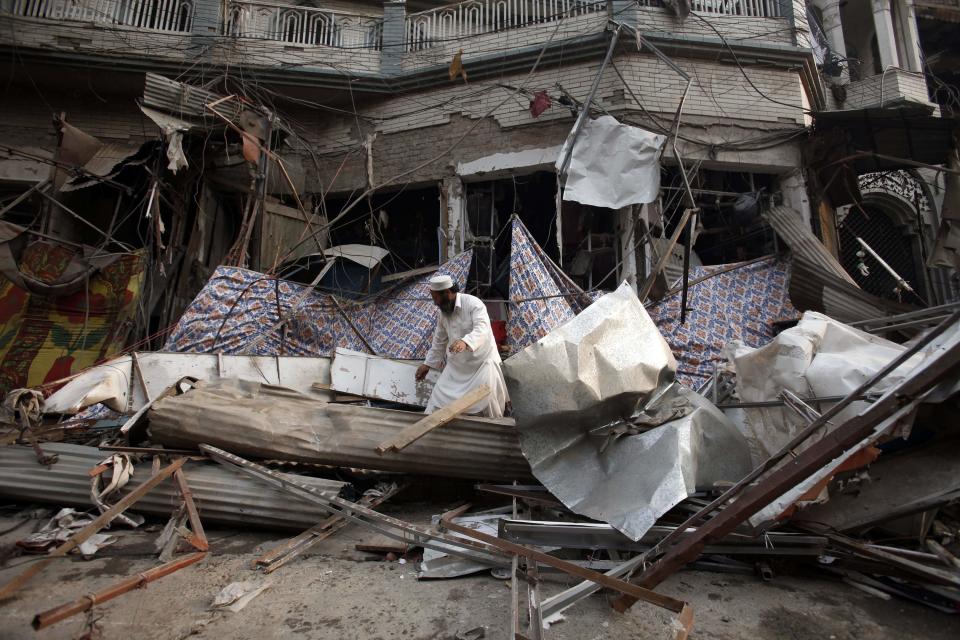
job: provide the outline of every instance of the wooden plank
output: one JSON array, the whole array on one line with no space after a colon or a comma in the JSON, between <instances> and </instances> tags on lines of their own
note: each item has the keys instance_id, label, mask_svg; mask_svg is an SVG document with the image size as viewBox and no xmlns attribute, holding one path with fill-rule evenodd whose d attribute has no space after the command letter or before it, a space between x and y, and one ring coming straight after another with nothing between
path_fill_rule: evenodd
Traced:
<instances>
[{"instance_id":1,"label":"wooden plank","mask_svg":"<svg viewBox=\"0 0 960 640\"><path fill-rule=\"evenodd\" d=\"M410 545L399 542L389 541L384 541L369 543L355 543L355 550L364 552L385 554L392 553L398 556L403 556L411 549Z\"/></svg>"},{"instance_id":2,"label":"wooden plank","mask_svg":"<svg viewBox=\"0 0 960 640\"><path fill-rule=\"evenodd\" d=\"M382 443L376 448L377 453L381 455L392 450L397 451L401 450L433 430L446 424L474 405L488 396L491 392L489 385L484 384L472 390L462 397L441 408L409 427L393 438Z\"/></svg>"},{"instance_id":3,"label":"wooden plank","mask_svg":"<svg viewBox=\"0 0 960 640\"><path fill-rule=\"evenodd\" d=\"M44 559L37 561L5 585L0 591L0 600L7 598L33 577L38 574L56 558L64 556L77 547L109 523L117 516L165 479L181 468L186 460L182 458L175 461L131 492L95 520L72 536L60 546L53 550Z\"/></svg>"},{"instance_id":4,"label":"wooden plank","mask_svg":"<svg viewBox=\"0 0 960 640\"><path fill-rule=\"evenodd\" d=\"M180 469L173 474L176 481L187 511L190 523L191 531L191 535L184 538L199 551L208 551L209 545L191 491L187 483L184 472Z\"/></svg>"}]
</instances>

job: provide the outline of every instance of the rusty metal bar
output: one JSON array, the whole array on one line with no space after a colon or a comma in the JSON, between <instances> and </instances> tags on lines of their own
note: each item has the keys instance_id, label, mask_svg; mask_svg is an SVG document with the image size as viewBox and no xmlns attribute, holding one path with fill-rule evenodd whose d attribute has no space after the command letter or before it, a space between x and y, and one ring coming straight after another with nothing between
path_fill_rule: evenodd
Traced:
<instances>
[{"instance_id":1,"label":"rusty metal bar","mask_svg":"<svg viewBox=\"0 0 960 640\"><path fill-rule=\"evenodd\" d=\"M696 558L707 543L731 532L742 522L807 478L832 460L870 435L876 426L887 420L893 420L914 410L922 397L946 377L960 372L960 338L954 337L908 378L887 392L862 412L837 427L821 439L772 472L762 481L744 490L734 502L694 531L686 534L664 553L663 557L640 576L636 583L649 588L657 585L687 563ZM926 340L908 350L850 395L857 395L895 368L894 364L900 364L933 339L928 335ZM806 429L804 434L824 424L850 402L841 402L826 412ZM619 611L624 611L638 600L632 595L623 595L612 604ZM936 337L960 320L959 312L930 332ZM699 519L715 507L709 505L690 520ZM677 529L681 531L690 525L686 523ZM742 481L735 488L746 484Z\"/></svg>"},{"instance_id":2,"label":"rusty metal bar","mask_svg":"<svg viewBox=\"0 0 960 640\"><path fill-rule=\"evenodd\" d=\"M645 560L650 560L656 557L659 551L677 540L688 528L697 526L709 515L735 496L749 484L771 469L813 434L851 404L859 399L878 382L902 365L941 335L954 323L960 319L960 310L923 337L912 347L890 362L876 373L801 431L779 451L726 491L720 496L678 526L675 531L661 541L644 556Z\"/></svg>"},{"instance_id":3,"label":"rusty metal bar","mask_svg":"<svg viewBox=\"0 0 960 640\"><path fill-rule=\"evenodd\" d=\"M413 545L436 549L494 566L505 566L509 561L496 547L430 530L375 511L338 497L328 497L308 485L278 474L245 459L212 446L201 443L199 448L221 464L236 468L244 473L309 501L323 505L331 511L372 530L382 533L386 536Z\"/></svg>"},{"instance_id":4,"label":"rusty metal bar","mask_svg":"<svg viewBox=\"0 0 960 640\"><path fill-rule=\"evenodd\" d=\"M110 522L149 491L182 467L186 460L180 458L152 477L127 495L95 520L72 536L66 542L49 553L44 559L37 561L5 585L0 590L0 600L7 598L33 577L41 572L54 558L64 556L77 547Z\"/></svg>"},{"instance_id":5,"label":"rusty metal bar","mask_svg":"<svg viewBox=\"0 0 960 640\"><path fill-rule=\"evenodd\" d=\"M341 515L333 515L264 555L254 561L254 567L262 569L264 573L269 574L283 566L321 541L328 538L348 525L349 521ZM371 499L364 496L357 502L367 508L375 508L401 491L406 485L393 485L392 489L387 490L381 496Z\"/></svg>"},{"instance_id":6,"label":"rusty metal bar","mask_svg":"<svg viewBox=\"0 0 960 640\"><path fill-rule=\"evenodd\" d=\"M96 605L110 600L135 589L144 587L148 584L202 560L208 554L205 552L196 552L128 578L99 592L82 597L73 602L65 604L36 615L31 623L35 630L40 630L80 613L87 611Z\"/></svg>"},{"instance_id":7,"label":"rusty metal bar","mask_svg":"<svg viewBox=\"0 0 960 640\"><path fill-rule=\"evenodd\" d=\"M678 613L682 611L686 603L673 598L588 569L536 550L501 539L453 522L452 519L463 513L466 509L463 507L441 515L441 525L450 530L470 537L490 545L510 554L522 556L529 561L536 561L581 578L592 581L609 588Z\"/></svg>"}]
</instances>

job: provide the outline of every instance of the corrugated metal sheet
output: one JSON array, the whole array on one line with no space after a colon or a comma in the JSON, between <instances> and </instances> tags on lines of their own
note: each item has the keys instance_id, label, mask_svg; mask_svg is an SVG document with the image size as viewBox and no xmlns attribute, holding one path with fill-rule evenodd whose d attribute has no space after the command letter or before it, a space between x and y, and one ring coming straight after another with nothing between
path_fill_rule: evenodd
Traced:
<instances>
[{"instance_id":1,"label":"corrugated metal sheet","mask_svg":"<svg viewBox=\"0 0 960 640\"><path fill-rule=\"evenodd\" d=\"M128 158L136 154L139 149L139 144L134 146L115 143L108 143L99 149L94 155L84 166L85 171L98 176L103 177L107 176L124 161Z\"/></svg>"},{"instance_id":2,"label":"corrugated metal sheet","mask_svg":"<svg viewBox=\"0 0 960 640\"><path fill-rule=\"evenodd\" d=\"M152 73L147 73L145 79L145 85L143 97L143 104L148 107L185 117L201 118L210 115L205 105L224 97L201 88L175 81L160 75ZM236 107L236 101L225 101L217 110L229 116L230 111Z\"/></svg>"},{"instance_id":3,"label":"corrugated metal sheet","mask_svg":"<svg viewBox=\"0 0 960 640\"><path fill-rule=\"evenodd\" d=\"M771 209L762 215L779 236L789 247L795 256L801 258L807 262L856 286L853 280L836 258L830 254L818 238L814 235L801 214L795 210L785 206L779 206Z\"/></svg>"},{"instance_id":4,"label":"corrugated metal sheet","mask_svg":"<svg viewBox=\"0 0 960 640\"><path fill-rule=\"evenodd\" d=\"M802 259L796 259L792 262L789 287L790 302L800 311L812 310L819 311L841 322L849 323L909 311L914 307L902 305L876 297Z\"/></svg>"},{"instance_id":5,"label":"corrugated metal sheet","mask_svg":"<svg viewBox=\"0 0 960 640\"><path fill-rule=\"evenodd\" d=\"M327 514L315 504L302 500L212 462L191 462L183 468L204 524L238 525L303 530L324 519ZM33 502L86 509L95 508L90 499L90 479L87 472L110 454L95 448L63 443L44 443L44 451L59 454L59 461L49 467L38 465L32 448L24 446L0 446L0 496L25 503ZM179 501L174 482L164 482L145 495L129 510L151 516L168 517ZM335 481L297 476L300 481L310 484L332 494L339 492L346 483ZM134 477L123 491L131 491L150 476L149 462L137 464Z\"/></svg>"},{"instance_id":6,"label":"corrugated metal sheet","mask_svg":"<svg viewBox=\"0 0 960 640\"><path fill-rule=\"evenodd\" d=\"M331 404L304 396L288 389L244 381L224 379L157 402L149 414L151 440L175 447L193 447L205 443L242 456L297 461L389 471L479 479L506 480L530 477L530 468L521 452L512 420L461 418L431 432L402 451L379 456L375 447L424 417L421 413Z\"/></svg>"},{"instance_id":7,"label":"corrugated metal sheet","mask_svg":"<svg viewBox=\"0 0 960 640\"><path fill-rule=\"evenodd\" d=\"M814 310L822 312L841 322L852 322L910 310L912 307L885 300L860 289L838 261L829 253L805 222L800 214L791 208L781 206L773 208L763 216L790 249L792 254L789 290L791 302L800 311Z\"/></svg>"},{"instance_id":8,"label":"corrugated metal sheet","mask_svg":"<svg viewBox=\"0 0 960 640\"><path fill-rule=\"evenodd\" d=\"M432 431L401 451L378 456L374 451L376 446L421 419L424 414L403 411L356 406L330 404L327 409L331 421L345 443L346 433L352 438L351 454L370 468L402 471L413 473L480 479L528 479L532 477L529 465L521 452L513 420L462 417Z\"/></svg>"}]
</instances>

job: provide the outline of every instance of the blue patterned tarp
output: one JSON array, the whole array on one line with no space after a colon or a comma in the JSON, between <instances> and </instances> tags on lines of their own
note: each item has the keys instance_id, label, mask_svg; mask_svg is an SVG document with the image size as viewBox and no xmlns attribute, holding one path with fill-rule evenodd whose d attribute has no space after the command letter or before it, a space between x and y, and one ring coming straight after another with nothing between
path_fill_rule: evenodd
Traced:
<instances>
[{"instance_id":1,"label":"blue patterned tarp","mask_svg":"<svg viewBox=\"0 0 960 640\"><path fill-rule=\"evenodd\" d=\"M290 312L308 287L241 268L219 267L185 312L167 340L165 350L183 352L221 352L225 354L331 356L337 346L370 353L367 343L380 356L405 359L422 359L429 348L438 313L430 298L428 280L435 274L448 274L463 288L472 256L468 250L440 266L437 272L382 293L361 303L314 291L308 291L294 314ZM288 319L282 330L271 330L282 317Z\"/></svg>"},{"instance_id":2,"label":"blue patterned tarp","mask_svg":"<svg viewBox=\"0 0 960 640\"><path fill-rule=\"evenodd\" d=\"M799 318L799 313L791 304L788 294L788 264L773 257L764 260L747 263L719 274L733 265L718 265L690 268L690 283L711 274L717 274L689 287L686 324L680 325L681 293L675 293L649 307L648 311L669 344L678 362L677 380L688 387L697 389L713 375L715 364L722 362L721 351L726 343L739 339L750 347L761 347L774 337L774 323Z\"/></svg>"},{"instance_id":3,"label":"blue patterned tarp","mask_svg":"<svg viewBox=\"0 0 960 640\"><path fill-rule=\"evenodd\" d=\"M593 296L584 292L564 274L539 246L519 219L514 216L512 230L507 337L510 353L517 353L576 315L593 301Z\"/></svg>"}]
</instances>

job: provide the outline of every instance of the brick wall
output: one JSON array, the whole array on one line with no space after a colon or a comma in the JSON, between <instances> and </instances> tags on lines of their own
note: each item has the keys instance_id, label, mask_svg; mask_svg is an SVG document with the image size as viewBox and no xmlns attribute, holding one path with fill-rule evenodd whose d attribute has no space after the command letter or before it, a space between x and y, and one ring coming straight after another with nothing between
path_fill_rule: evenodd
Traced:
<instances>
[{"instance_id":1,"label":"brick wall","mask_svg":"<svg viewBox=\"0 0 960 640\"><path fill-rule=\"evenodd\" d=\"M559 66L538 71L525 86L529 92L509 99L512 89L525 81L526 74L507 75L494 82L474 83L453 82L449 86L424 92L405 94L365 105L360 111L377 133L387 134L445 124L454 114L476 119L493 110L491 117L501 127L508 128L571 117L569 110L557 104L535 120L529 113L530 92L547 89L554 96L559 96L558 83L577 100L584 100L601 63L597 61ZM777 68L747 67L746 71L753 83L770 98L787 104L779 105L764 99L750 86L736 65L704 61L680 60L678 64L692 76L693 82L685 106L685 113L750 121L803 123L801 110L786 105L802 105L802 89L797 72ZM683 83L679 76L651 54L619 54L614 62L634 92L648 110L673 115L682 93ZM318 145L348 146L359 141L355 119L349 117L325 118L314 134ZM612 67L608 67L600 83L596 99L599 106L608 109L631 108L629 96Z\"/></svg>"},{"instance_id":2,"label":"brick wall","mask_svg":"<svg viewBox=\"0 0 960 640\"><path fill-rule=\"evenodd\" d=\"M442 160L403 179L407 181L435 180L453 173L454 165L497 153L562 144L574 120L570 110L557 102L536 120L529 113L529 93L511 98L511 87L520 86L527 74L516 74L485 83L453 83L445 88L398 96L361 106L359 127L357 118L314 114L296 115L298 121L310 124L303 130L322 167L316 177L326 190L339 166L340 170L333 192L363 187L366 181L365 152L360 149L363 138L371 132L378 134L373 144L375 182L391 177L448 148L469 127L494 109L456 149ZM694 79L684 107L685 123L696 121L730 126L720 141L751 136L750 131L803 125L802 111L788 105L802 106L802 89L797 72L773 68L749 67L747 73L760 90L783 106L763 99L750 87L736 65L681 59L680 64ZM624 54L614 59L617 67L648 111L661 114L666 123L672 118L684 86L678 75L650 54ZM599 60L537 71L525 87L531 91L547 89L556 99L558 82L578 101L584 100L600 64ZM606 69L595 98L597 106L618 113L639 112L613 68Z\"/></svg>"},{"instance_id":3,"label":"brick wall","mask_svg":"<svg viewBox=\"0 0 960 640\"><path fill-rule=\"evenodd\" d=\"M103 101L96 99L90 91L58 92L56 88L42 83L37 91L28 84L21 84L6 93L0 104L0 139L7 141L14 139L33 142L38 148L54 150L56 143L52 120L54 114L65 113L67 122L106 142L135 145L157 137L157 126L142 114L135 101L139 94L102 94Z\"/></svg>"},{"instance_id":4,"label":"brick wall","mask_svg":"<svg viewBox=\"0 0 960 640\"><path fill-rule=\"evenodd\" d=\"M836 104L831 95L832 108L844 109L858 109L885 106L889 107L905 102L911 102L929 104L926 81L923 76L898 69L890 69L885 73L872 76L846 85L847 97L842 105Z\"/></svg>"},{"instance_id":5,"label":"brick wall","mask_svg":"<svg viewBox=\"0 0 960 640\"><path fill-rule=\"evenodd\" d=\"M0 37L5 43L23 47L35 48L53 52L83 55L130 56L134 51L139 56L181 62L192 59L191 35L144 31L136 28L120 26L109 26L79 22L60 22L49 20L6 15L0 14Z\"/></svg>"}]
</instances>

